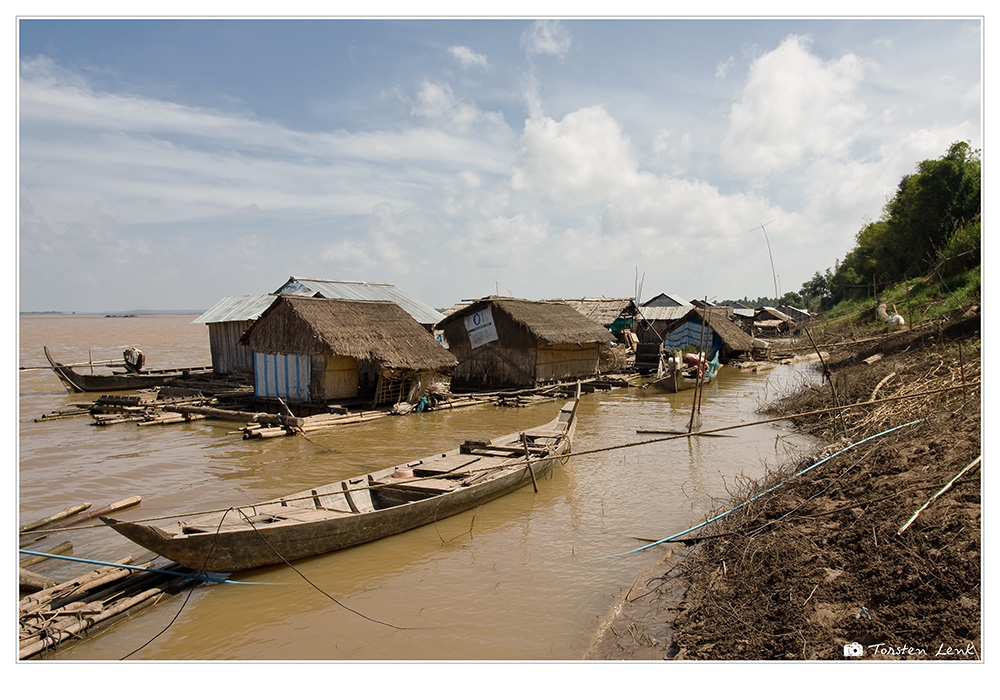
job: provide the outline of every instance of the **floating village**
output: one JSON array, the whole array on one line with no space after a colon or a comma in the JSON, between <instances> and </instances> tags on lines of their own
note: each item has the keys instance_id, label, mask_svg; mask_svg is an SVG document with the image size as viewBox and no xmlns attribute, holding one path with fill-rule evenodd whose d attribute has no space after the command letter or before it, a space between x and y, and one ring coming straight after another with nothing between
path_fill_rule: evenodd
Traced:
<instances>
[{"instance_id":1,"label":"floating village","mask_svg":"<svg viewBox=\"0 0 1000 700\"><path fill-rule=\"evenodd\" d=\"M790 307L741 308L659 294L641 303L631 298L571 298L532 300L495 296L464 301L441 313L391 284L291 278L272 293L225 297L194 321L208 328L212 366L155 368L146 366L146 352L155 357L156 348L125 347L119 359L68 357L54 346L43 349L49 366L22 369L51 370L76 402L34 418L38 421L87 420L96 427L130 423L139 427L209 421L224 423L242 440L293 440L359 423L407 419L407 415L488 404L513 407L552 402L550 421L500 436L461 442L448 451L396 464L248 506L220 502L220 510L181 521L152 523L125 513L142 502L137 495L97 508L82 503L20 528L20 659L43 658L46 650L91 633L189 587L260 567L284 564L389 537L468 510L521 489L538 489L538 480L586 447L573 442L580 396L630 386L645 392L684 393L692 408L686 429L671 437L700 434L700 395L725 364L749 372L781 362L813 361L828 378L830 351L813 340L810 312ZM124 537L141 547L142 554L119 562L105 562L86 576L60 581L35 572L35 566L72 548L46 548L46 534L87 522L104 524L109 537ZM870 365L880 361L879 346L907 327L899 312L883 304L872 312L885 324L883 333L853 345L859 362ZM847 389L828 382L833 409L850 404Z\"/></svg>"}]
</instances>

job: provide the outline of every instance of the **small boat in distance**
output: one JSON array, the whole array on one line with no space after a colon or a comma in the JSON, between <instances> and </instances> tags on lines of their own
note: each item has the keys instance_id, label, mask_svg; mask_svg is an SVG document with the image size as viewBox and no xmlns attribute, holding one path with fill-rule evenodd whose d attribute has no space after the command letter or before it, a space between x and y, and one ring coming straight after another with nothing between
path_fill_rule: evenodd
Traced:
<instances>
[{"instance_id":1,"label":"small boat in distance","mask_svg":"<svg viewBox=\"0 0 1000 700\"><path fill-rule=\"evenodd\" d=\"M138 545L196 571L230 572L251 569L323 554L387 537L452 516L533 484L570 450L580 393L579 387L574 398L566 403L550 423L483 442L470 440L450 451L254 505L238 507L161 528L150 525L101 517L106 524Z\"/></svg>"},{"instance_id":2,"label":"small boat in distance","mask_svg":"<svg viewBox=\"0 0 1000 700\"><path fill-rule=\"evenodd\" d=\"M45 355L53 371L70 393L99 392L142 389L165 385L176 379L185 379L210 376L214 373L211 367L204 367L152 370L142 369L143 355L135 348L128 348L123 354L125 360L121 363L83 363L75 365L68 365L57 362L53 359L47 347L43 347ZM92 373L95 367L123 369L109 373ZM77 372L72 367L91 367L91 373Z\"/></svg>"},{"instance_id":3,"label":"small boat in distance","mask_svg":"<svg viewBox=\"0 0 1000 700\"><path fill-rule=\"evenodd\" d=\"M710 362L692 353L683 355L677 352L666 358L661 357L657 378L644 386L644 390L650 390L673 393L694 388L700 384L704 386L714 380L720 365L718 351Z\"/></svg>"}]
</instances>

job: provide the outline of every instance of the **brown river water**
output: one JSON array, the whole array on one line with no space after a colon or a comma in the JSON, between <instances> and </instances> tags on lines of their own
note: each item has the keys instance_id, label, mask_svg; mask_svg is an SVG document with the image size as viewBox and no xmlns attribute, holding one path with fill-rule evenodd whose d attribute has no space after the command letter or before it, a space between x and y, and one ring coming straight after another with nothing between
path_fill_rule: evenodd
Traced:
<instances>
[{"instance_id":1,"label":"brown river water","mask_svg":"<svg viewBox=\"0 0 1000 700\"><path fill-rule=\"evenodd\" d=\"M233 575L233 579L254 584L203 584L41 658L60 660L571 660L583 658L610 610L644 570L667 554L663 547L628 554L647 541L670 536L714 514L741 478L751 478L806 451L811 442L780 423L733 430L730 437L681 439L575 456L538 484L453 518L370 544L284 566ZM268 499L450 449L465 439L486 439L549 421L561 404L553 401L524 408L481 406L395 417L293 437L243 441L237 424L206 420L165 426L91 425L88 416L36 422L40 416L98 396L67 394L51 370L19 371L18 507L21 525L86 501L96 508L137 494L143 505L118 517L144 517L187 513ZM98 317L26 314L19 319L19 367L44 366L43 344L62 362L113 359L131 344L144 350L149 368L211 365L207 329L189 316ZM623 388L583 396L573 450L586 451L658 437L636 432L641 429L683 430L690 414L692 393L648 395L638 388ZM819 375L810 363L753 372L724 367L702 399L704 429L760 420L759 407L806 382L818 383ZM101 525L54 534L27 548L43 550L68 539L73 545L72 556L104 563L143 553L140 547ZM62 581L96 569L94 564L54 561L34 570Z\"/></svg>"}]
</instances>

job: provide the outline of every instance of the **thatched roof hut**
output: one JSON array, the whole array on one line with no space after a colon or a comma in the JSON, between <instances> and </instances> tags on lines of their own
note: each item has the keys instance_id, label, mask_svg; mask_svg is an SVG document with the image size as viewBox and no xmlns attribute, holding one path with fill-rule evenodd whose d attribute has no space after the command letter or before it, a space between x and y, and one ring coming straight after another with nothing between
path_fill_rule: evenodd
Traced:
<instances>
[{"instance_id":1,"label":"thatched roof hut","mask_svg":"<svg viewBox=\"0 0 1000 700\"><path fill-rule=\"evenodd\" d=\"M630 327L638 311L635 303L631 298L586 297L582 298L563 298L546 300L564 303L575 309L580 313L613 332L617 332Z\"/></svg>"},{"instance_id":2,"label":"thatched roof hut","mask_svg":"<svg viewBox=\"0 0 1000 700\"><path fill-rule=\"evenodd\" d=\"M784 335L790 331L791 327L795 325L795 321L785 312L774 307L763 307L757 310L753 318L753 326L755 335L764 337Z\"/></svg>"},{"instance_id":3,"label":"thatched roof hut","mask_svg":"<svg viewBox=\"0 0 1000 700\"><path fill-rule=\"evenodd\" d=\"M437 325L448 347L459 361L452 375L454 384L470 388L500 388L529 387L537 384L593 376L606 369L601 363L615 339L608 330L562 302L536 301L498 297L486 297L447 317Z\"/></svg>"},{"instance_id":4,"label":"thatched roof hut","mask_svg":"<svg viewBox=\"0 0 1000 700\"><path fill-rule=\"evenodd\" d=\"M273 294L319 297L335 299L382 301L390 301L395 303L410 315L429 331L433 325L442 319L443 315L419 299L388 283L355 281L326 280L302 278L292 276Z\"/></svg>"},{"instance_id":5,"label":"thatched roof hut","mask_svg":"<svg viewBox=\"0 0 1000 700\"><path fill-rule=\"evenodd\" d=\"M411 382L424 373L444 374L456 365L456 359L403 309L390 301L359 301L279 295L274 302L246 332L241 341L254 352L255 388L258 397L280 397L302 402L313 402L357 397L372 393L376 404L395 399L403 390L400 383ZM400 391L390 391L389 384Z\"/></svg>"},{"instance_id":6,"label":"thatched roof hut","mask_svg":"<svg viewBox=\"0 0 1000 700\"><path fill-rule=\"evenodd\" d=\"M664 349L669 351L688 346L698 348L701 344L702 327L704 318L706 356L711 357L719 350L721 360L734 355L750 352L753 348L753 338L742 330L719 309L704 310L699 308L692 308L683 317L667 328L664 338Z\"/></svg>"}]
</instances>

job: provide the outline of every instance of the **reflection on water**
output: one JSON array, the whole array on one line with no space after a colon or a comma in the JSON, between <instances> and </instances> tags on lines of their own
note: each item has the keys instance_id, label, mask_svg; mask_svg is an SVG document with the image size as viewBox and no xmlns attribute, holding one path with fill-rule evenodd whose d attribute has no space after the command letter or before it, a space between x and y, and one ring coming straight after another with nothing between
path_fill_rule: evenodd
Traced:
<instances>
[{"instance_id":1,"label":"reflection on water","mask_svg":"<svg viewBox=\"0 0 1000 700\"><path fill-rule=\"evenodd\" d=\"M621 556L646 541L673 535L712 514L740 478L760 476L766 466L782 463L808 444L783 425L745 427L728 437L696 437L602 450L657 437L637 430L682 430L690 417L692 393L650 394L633 387L583 397L573 449L583 452L540 482L538 494L530 488L433 525L331 555L239 575L238 579L277 585L214 585L195 588L176 622L132 659L474 659L577 659L583 656L603 616L643 569L666 554L664 548ZM560 403L546 403L527 408L477 407L397 417L309 434L308 438L242 441L237 425L204 420L180 425L139 427L131 423L95 428L85 416L37 423L33 419L84 399L66 394L52 372L26 371L20 380L19 513L23 524L81 502L103 505L138 493L144 502L130 517L186 513L266 499L449 449L465 439L484 439L550 420ZM110 358L132 343L145 350L150 366L209 365L207 330L187 317L106 318L33 316L20 318L20 366L43 364L42 344L64 361ZM724 368L702 398L703 428L733 425L758 419L758 407L804 381L816 381L813 368L799 365L754 373ZM141 646L169 624L182 604L179 597L92 638L49 654L56 659L118 659ZM138 553L137 546L103 527L52 535L53 541L72 540L74 556L107 561ZM62 579L86 573L93 566L53 562L39 572Z\"/></svg>"}]
</instances>

